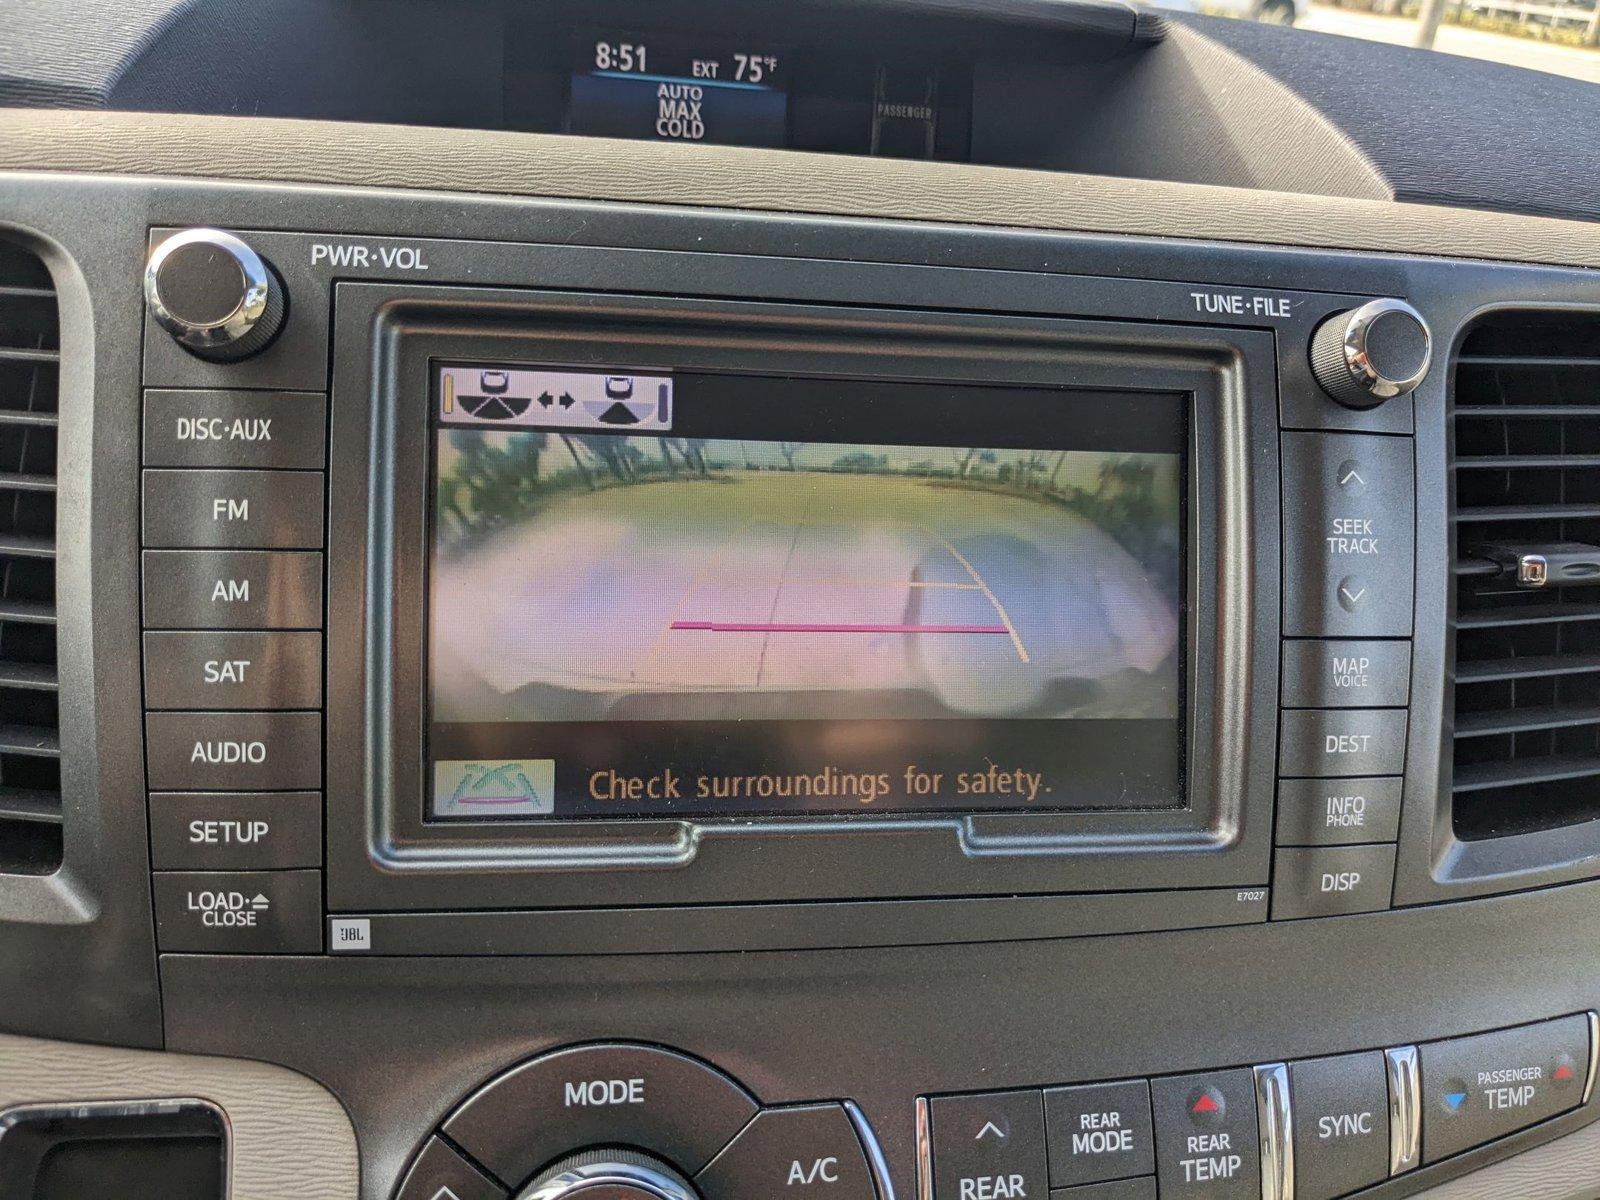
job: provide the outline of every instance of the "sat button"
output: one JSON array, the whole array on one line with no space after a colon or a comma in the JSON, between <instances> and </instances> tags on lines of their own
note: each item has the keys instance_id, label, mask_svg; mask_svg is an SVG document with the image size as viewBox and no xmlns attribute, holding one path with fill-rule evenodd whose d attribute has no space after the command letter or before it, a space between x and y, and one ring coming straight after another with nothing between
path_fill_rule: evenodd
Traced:
<instances>
[{"instance_id":1,"label":"sat button","mask_svg":"<svg viewBox=\"0 0 1600 1200\"><path fill-rule=\"evenodd\" d=\"M576 1146L621 1144L636 1147L672 1162L689 1175L699 1171L731 1141L758 1111L754 1100L732 1080L700 1062L668 1050L629 1044L600 1044L573 1048L538 1057L496 1078L466 1100L442 1128L445 1134L503 1181L514 1187Z\"/></svg>"},{"instance_id":2,"label":"sat button","mask_svg":"<svg viewBox=\"0 0 1600 1200\"><path fill-rule=\"evenodd\" d=\"M844 1108L836 1103L763 1111L695 1179L696 1188L706 1200L748 1200L752 1197L784 1196L802 1200L874 1200L875 1192L864 1152Z\"/></svg>"}]
</instances>

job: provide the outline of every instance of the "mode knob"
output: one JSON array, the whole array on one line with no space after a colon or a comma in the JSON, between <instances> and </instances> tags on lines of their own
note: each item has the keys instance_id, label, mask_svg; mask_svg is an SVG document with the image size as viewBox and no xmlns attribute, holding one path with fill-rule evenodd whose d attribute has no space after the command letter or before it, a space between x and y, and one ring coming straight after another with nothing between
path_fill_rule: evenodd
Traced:
<instances>
[{"instance_id":1,"label":"mode knob","mask_svg":"<svg viewBox=\"0 0 1600 1200\"><path fill-rule=\"evenodd\" d=\"M1310 364L1317 381L1335 401L1352 409L1368 409L1414 390L1426 375L1431 361L1431 333L1420 312L1399 299L1379 299L1329 317L1313 334L1310 350Z\"/></svg>"},{"instance_id":2,"label":"mode knob","mask_svg":"<svg viewBox=\"0 0 1600 1200\"><path fill-rule=\"evenodd\" d=\"M284 322L287 298L281 281L270 265L239 237L217 229L195 228L178 233L161 242L150 254L144 274L144 293L153 318L184 348L202 358L214 361L237 361L262 351L276 337Z\"/></svg>"},{"instance_id":3,"label":"mode knob","mask_svg":"<svg viewBox=\"0 0 1600 1200\"><path fill-rule=\"evenodd\" d=\"M555 1164L536 1177L519 1195L517 1200L565 1200L569 1197L580 1197L584 1200L699 1200L693 1189L676 1171L654 1159L628 1150L592 1150L573 1155Z\"/></svg>"}]
</instances>

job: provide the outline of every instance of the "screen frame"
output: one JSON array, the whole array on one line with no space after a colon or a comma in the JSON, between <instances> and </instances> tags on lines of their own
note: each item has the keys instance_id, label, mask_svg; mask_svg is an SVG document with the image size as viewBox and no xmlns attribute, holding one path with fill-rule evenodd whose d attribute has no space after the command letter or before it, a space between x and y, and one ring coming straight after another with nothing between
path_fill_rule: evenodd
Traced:
<instances>
[{"instance_id":1,"label":"screen frame","mask_svg":"<svg viewBox=\"0 0 1600 1200\"><path fill-rule=\"evenodd\" d=\"M1131 804L1114 809L1084 805L1030 805L1009 800L986 805L924 804L908 801L865 808L858 802L834 802L813 807L764 805L758 798L720 812L695 809L687 803L679 813L619 811L612 819L619 822L682 818L706 823L787 820L808 822L828 818L855 820L933 816L992 815L1010 813L1121 811L1173 811L1186 807L1189 739L1188 707L1192 685L1188 670L1192 632L1187 618L1198 582L1192 569L1191 538L1195 531L1190 459L1194 449L1190 420L1193 406L1191 393L1119 389L1115 393L1085 388L1038 388L1018 384L969 381L948 386L974 388L975 394L991 400L996 392L1015 389L1022 404L1043 400L1048 392L1058 393L1062 402L1082 407L1099 402L1111 402L1122 393L1175 409L1180 447L1173 451L1108 448L1094 450L1056 445L1002 448L1108 454L1137 453L1176 457L1179 491L1173 520L1180 533L1175 563L1181 593L1178 599L1176 710L1170 721L1176 725L1178 744L1175 749L1176 800L1169 804ZM429 390L427 418L432 427L428 459L425 636L432 636L439 564L439 484L438 439L445 432L489 433L542 432L536 427L518 425L446 424L440 419L438 381L442 367L503 366L512 369L591 370L571 363L536 363L501 360L467 363L434 359L428 364ZM519 823L543 827L563 820L553 814L485 818L434 813L437 797L431 793L432 733L436 724L491 725L491 720L438 722L433 713L432 645L423 672L425 736L422 743L424 770L424 822L496 826ZM674 376L674 419L684 418L684 404L696 408L695 381L760 385L762 379L811 385L822 392L834 384L847 389L864 381L833 376L684 371ZM750 725L808 724L814 720L839 732L855 722L911 720L888 714L858 718L779 717L743 718ZM1045 724L1049 718L962 715L951 713L958 723L1004 724L1032 720ZM865 436L817 439L812 445L846 445L867 448L891 448L897 444L866 440ZM867 399L858 391L856 395L828 395L824 409L846 409ZM948 384L949 380L933 379L914 382L887 379L866 381L868 387L882 383L890 388ZM641 723L667 727L698 724L695 718L641 719ZM648 374L660 368L641 368L630 362L610 364L615 373ZM823 765L820 761L809 771L797 763L779 774L810 774ZM677 768L685 779L689 764L680 758L661 764ZM936 454L951 447L929 441L917 446ZM748 432L728 435L754 444L765 437ZM1035 440L1014 433L995 441L1016 443ZM590 821L604 819L594 814L572 814L564 819ZM715 425L719 418L701 415L694 425ZM600 428L588 431L603 436L618 436L618 431ZM518 724L541 726L563 722L529 720ZM719 411L728 404L725 395L715 400ZM710 440L723 439L723 433L711 432ZM716 763L707 763L707 769L717 770ZM939 718L922 718L937 725ZM891 796L904 790L890 788ZM1050 736L1040 729L1038 738ZM1039 742L1030 737L1029 748ZM603 724L608 718L591 718Z\"/></svg>"},{"instance_id":2,"label":"screen frame","mask_svg":"<svg viewBox=\"0 0 1600 1200\"><path fill-rule=\"evenodd\" d=\"M723 902L1089 891L1266 883L1270 853L1270 822L1246 819L1245 796L1271 794L1275 697L1278 613L1252 597L1277 583L1276 439L1261 436L1277 424L1270 335L1214 329L591 294L345 284L336 289L335 341L361 378L335 378L329 565L329 744L362 748L329 761L329 899L338 907L422 908ZM736 818L589 819L500 824L423 820L425 615L432 361L490 359L602 366L623 362L656 368L1033 385L1190 394L1186 807L1159 810Z\"/></svg>"}]
</instances>

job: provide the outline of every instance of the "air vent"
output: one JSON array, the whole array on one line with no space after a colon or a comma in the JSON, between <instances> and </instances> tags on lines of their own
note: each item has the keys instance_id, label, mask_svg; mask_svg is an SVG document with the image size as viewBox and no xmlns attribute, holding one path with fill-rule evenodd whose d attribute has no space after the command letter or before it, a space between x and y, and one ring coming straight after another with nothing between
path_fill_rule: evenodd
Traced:
<instances>
[{"instance_id":1,"label":"air vent","mask_svg":"<svg viewBox=\"0 0 1600 1200\"><path fill-rule=\"evenodd\" d=\"M1600 315L1501 313L1483 320L1468 335L1456 360L1454 413L1455 655L1454 825L1459 838L1474 840L1560 827L1600 817ZM1554 565L1544 586L1536 586L1541 559Z\"/></svg>"},{"instance_id":2,"label":"air vent","mask_svg":"<svg viewBox=\"0 0 1600 1200\"><path fill-rule=\"evenodd\" d=\"M61 866L62 823L56 645L55 528L59 347L56 297L50 276L38 258L20 246L0 240L0 874L49 874Z\"/></svg>"}]
</instances>

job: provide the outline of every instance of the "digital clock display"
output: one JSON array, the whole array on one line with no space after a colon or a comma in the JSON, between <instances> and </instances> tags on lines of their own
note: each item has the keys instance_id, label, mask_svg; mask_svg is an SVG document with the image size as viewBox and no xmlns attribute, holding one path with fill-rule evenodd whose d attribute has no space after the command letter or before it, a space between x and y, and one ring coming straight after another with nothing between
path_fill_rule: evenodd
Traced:
<instances>
[{"instance_id":1,"label":"digital clock display","mask_svg":"<svg viewBox=\"0 0 1600 1200\"><path fill-rule=\"evenodd\" d=\"M568 131L579 135L759 146L781 146L785 143L788 111L783 52L762 45L707 45L684 39L596 32L579 34L575 41L570 87Z\"/></svg>"}]
</instances>

